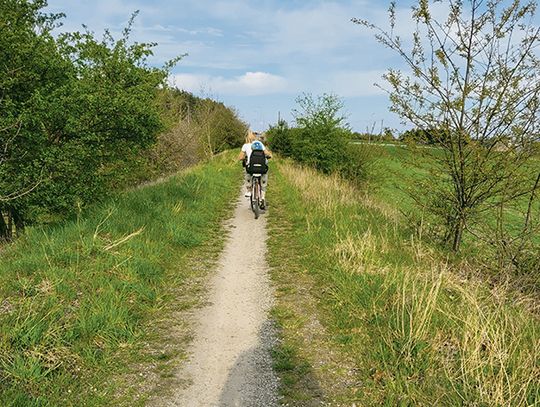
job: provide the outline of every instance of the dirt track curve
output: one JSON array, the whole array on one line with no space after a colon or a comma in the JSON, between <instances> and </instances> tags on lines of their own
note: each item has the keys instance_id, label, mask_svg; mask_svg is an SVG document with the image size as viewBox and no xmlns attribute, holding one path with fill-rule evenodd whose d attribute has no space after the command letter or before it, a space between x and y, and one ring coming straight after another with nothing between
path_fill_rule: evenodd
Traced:
<instances>
[{"instance_id":1,"label":"dirt track curve","mask_svg":"<svg viewBox=\"0 0 540 407\"><path fill-rule=\"evenodd\" d=\"M218 264L218 269L211 282L208 304L198 312L196 330L189 361L179 374L192 384L178 392L168 405L187 407L277 406L277 392L278 382L273 370L269 351L275 338L268 314L273 298L265 260L267 235L265 214L256 221L249 207L247 199L241 196L238 201L234 216L228 223L230 234Z\"/></svg>"}]
</instances>

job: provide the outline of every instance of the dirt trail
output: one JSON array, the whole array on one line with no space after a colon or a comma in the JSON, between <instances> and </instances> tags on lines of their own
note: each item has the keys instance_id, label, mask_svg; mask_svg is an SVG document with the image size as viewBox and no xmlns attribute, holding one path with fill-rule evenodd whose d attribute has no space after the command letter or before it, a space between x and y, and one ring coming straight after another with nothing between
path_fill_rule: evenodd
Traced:
<instances>
[{"instance_id":1,"label":"dirt trail","mask_svg":"<svg viewBox=\"0 0 540 407\"><path fill-rule=\"evenodd\" d=\"M239 200L233 218L228 222L231 232L220 259L216 275L212 278L208 303L196 316L197 323L194 341L191 348L191 356L185 368L178 373L180 378L191 383L187 388L177 393L168 405L190 407L205 406L263 406L268 407L277 406L277 379L273 371L269 350L275 337L267 315L273 298L265 261L266 247L266 220L264 215L255 220L243 195Z\"/></svg>"}]
</instances>

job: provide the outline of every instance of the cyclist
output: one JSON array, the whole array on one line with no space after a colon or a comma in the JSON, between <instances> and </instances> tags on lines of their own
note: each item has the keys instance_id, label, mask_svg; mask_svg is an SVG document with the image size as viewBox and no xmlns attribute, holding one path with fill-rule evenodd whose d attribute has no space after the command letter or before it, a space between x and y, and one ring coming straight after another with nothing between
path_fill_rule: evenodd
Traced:
<instances>
[{"instance_id":1,"label":"cyclist","mask_svg":"<svg viewBox=\"0 0 540 407\"><path fill-rule=\"evenodd\" d=\"M239 160L243 162L244 169L246 170L249 164L249 159L253 150L263 150L264 154L267 158L271 158L271 152L266 148L262 142L257 140L255 134L250 130L249 130L246 137L245 142L238 157ZM265 197L268 180L268 173L262 175L261 180L263 209L265 205ZM250 197L251 193L251 189L252 175L245 171L245 176L246 188L245 197Z\"/></svg>"}]
</instances>

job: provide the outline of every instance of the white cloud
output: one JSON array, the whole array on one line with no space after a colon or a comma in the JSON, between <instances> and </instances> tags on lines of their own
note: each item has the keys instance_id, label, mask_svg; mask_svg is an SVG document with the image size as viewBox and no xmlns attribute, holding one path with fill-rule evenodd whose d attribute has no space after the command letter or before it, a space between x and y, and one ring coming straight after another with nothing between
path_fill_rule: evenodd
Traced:
<instances>
[{"instance_id":1,"label":"white cloud","mask_svg":"<svg viewBox=\"0 0 540 407\"><path fill-rule=\"evenodd\" d=\"M356 97L375 96L384 94L386 93L374 84L384 87L386 82L382 79L382 75L386 72L383 70L371 70L369 71L340 71L333 73L327 86L329 90L343 97Z\"/></svg>"},{"instance_id":2,"label":"white cloud","mask_svg":"<svg viewBox=\"0 0 540 407\"><path fill-rule=\"evenodd\" d=\"M294 96L304 91L313 93L332 92L350 99L359 106L364 96L379 99L381 91L373 86L374 82L384 82L379 78L386 67L395 66L393 54L376 43L371 32L350 22L351 17L361 17L383 24L386 20L387 1L380 3L366 0L296 1L271 0L260 2L240 0L157 0L151 3L140 0L96 0L90 3L65 0L49 0L50 9L68 11L67 24L78 28L83 21L100 36L103 28L108 27L117 37L133 10L142 9L133 26L132 41L159 43L149 63L159 66L165 61L184 53L189 53L174 69L170 81L180 88L208 96L215 95L226 102L230 101L247 114L246 119L259 123L262 115L273 118L278 110L284 115L294 106ZM381 108L372 104L356 109L361 117L368 116ZM406 25L410 18L401 22ZM408 11L399 9L403 15Z\"/></svg>"},{"instance_id":3,"label":"white cloud","mask_svg":"<svg viewBox=\"0 0 540 407\"><path fill-rule=\"evenodd\" d=\"M217 37L223 37L223 31L219 29L212 27L206 27L206 28L199 30L193 30L189 33L196 35L200 34L204 34Z\"/></svg>"},{"instance_id":4,"label":"white cloud","mask_svg":"<svg viewBox=\"0 0 540 407\"><path fill-rule=\"evenodd\" d=\"M256 5L251 2L239 0L216 1L200 0L196 3L188 2L190 10L203 13L208 20L203 24L216 28L205 32L188 20L182 21L185 26L176 30L175 39L178 43L186 41L186 36L202 33L207 35L197 37L203 42L183 50L191 56L183 62L193 67L221 67L257 71L266 71L268 65L285 67L280 72L297 72L304 69L313 72L318 70L327 71L324 67L329 65L338 66L337 59L345 59L347 64L356 59L355 52L359 44L372 37L372 33L357 26L350 22L350 18L365 8L365 1L347 2L303 2L291 7L270 2ZM181 23L170 21L160 22L165 29ZM158 41L160 45L155 51L160 56L164 41ZM372 40L372 48L378 46ZM301 78L301 73L294 76Z\"/></svg>"},{"instance_id":5,"label":"white cloud","mask_svg":"<svg viewBox=\"0 0 540 407\"><path fill-rule=\"evenodd\" d=\"M226 78L222 76L214 76L194 74L177 74L172 76L169 81L174 86L192 92L198 93L202 91L227 95L261 95L278 93L282 93L288 90L288 83L286 79L280 76L264 72L246 72L245 74L231 78Z\"/></svg>"}]
</instances>

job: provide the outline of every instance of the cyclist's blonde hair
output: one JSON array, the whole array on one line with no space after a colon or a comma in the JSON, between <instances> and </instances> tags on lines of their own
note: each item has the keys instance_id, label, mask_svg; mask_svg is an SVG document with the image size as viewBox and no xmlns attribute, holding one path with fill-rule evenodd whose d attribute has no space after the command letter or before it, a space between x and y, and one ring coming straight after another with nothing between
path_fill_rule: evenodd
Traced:
<instances>
[{"instance_id":1,"label":"cyclist's blonde hair","mask_svg":"<svg viewBox=\"0 0 540 407\"><path fill-rule=\"evenodd\" d=\"M254 142L256 139L256 137L252 130L248 130L247 133L245 140L246 145L247 144L250 144Z\"/></svg>"}]
</instances>

